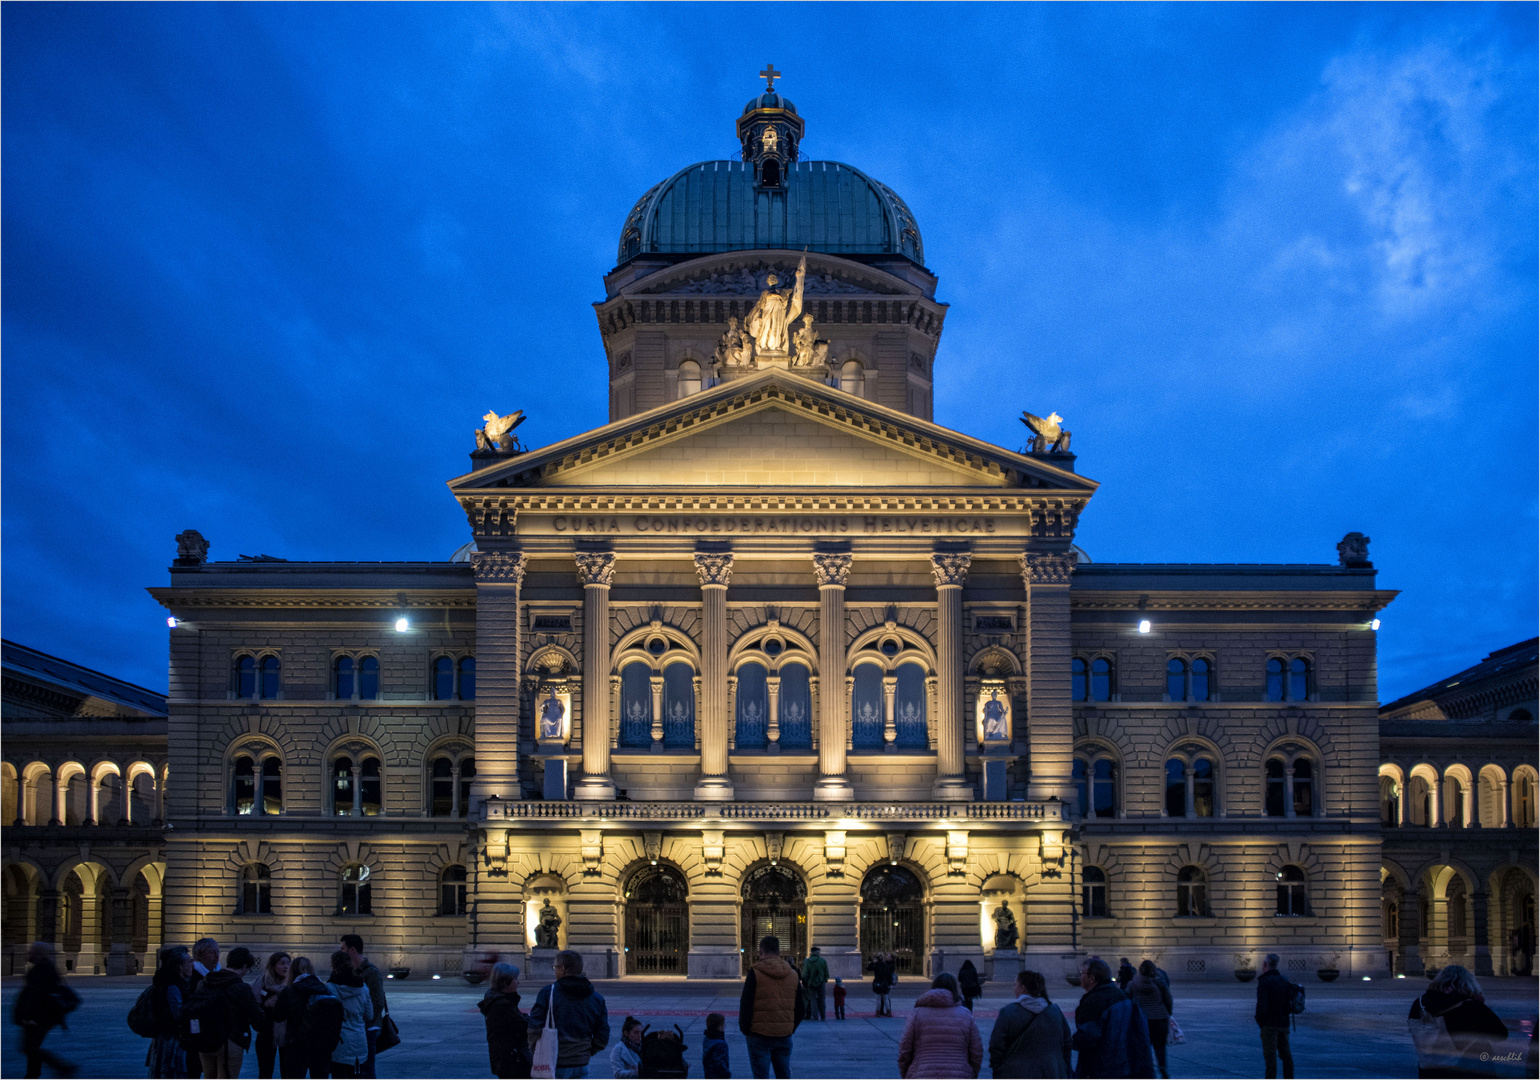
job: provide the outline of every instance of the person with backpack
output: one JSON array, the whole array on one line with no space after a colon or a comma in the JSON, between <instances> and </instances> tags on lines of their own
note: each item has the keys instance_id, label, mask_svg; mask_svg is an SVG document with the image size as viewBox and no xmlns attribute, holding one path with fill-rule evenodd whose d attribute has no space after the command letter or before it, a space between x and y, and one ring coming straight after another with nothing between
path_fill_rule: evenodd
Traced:
<instances>
[{"instance_id":1,"label":"person with backpack","mask_svg":"<svg viewBox=\"0 0 1540 1080\"><path fill-rule=\"evenodd\" d=\"M191 950L193 961L193 973L189 980L188 1004L203 979L219 968L220 946L216 939L208 936L195 942ZM189 1050L187 1057L187 1075L190 1080L198 1080L204 1075L199 1052Z\"/></svg>"},{"instance_id":2,"label":"person with backpack","mask_svg":"<svg viewBox=\"0 0 1540 1080\"><path fill-rule=\"evenodd\" d=\"M637 1078L640 1067L641 1042L644 1029L642 1023L634 1017L628 1015L622 1025L621 1039L611 1050L610 1059L613 1076L617 1078Z\"/></svg>"},{"instance_id":3,"label":"person with backpack","mask_svg":"<svg viewBox=\"0 0 1540 1080\"><path fill-rule=\"evenodd\" d=\"M977 1077L983 1062L982 1039L971 1011L964 1006L957 977L943 972L935 978L930 989L919 997L901 1036L897 1061L901 1076L909 1080L920 1078Z\"/></svg>"},{"instance_id":4,"label":"person with backpack","mask_svg":"<svg viewBox=\"0 0 1540 1080\"><path fill-rule=\"evenodd\" d=\"M791 1077L792 1035L805 1017L803 996L796 971L781 955L779 937L767 934L759 943L758 959L746 975L740 997L739 1022L740 1032L746 1037L751 1073L755 1078L768 1078L772 1070L780 1080Z\"/></svg>"},{"instance_id":5,"label":"person with backpack","mask_svg":"<svg viewBox=\"0 0 1540 1080\"><path fill-rule=\"evenodd\" d=\"M282 1025L272 1020L273 1012L282 989L288 984L291 958L287 952L276 952L268 957L262 973L252 987L264 1014L264 1021L257 1027L256 1044L258 1080L272 1080L278 1049L283 1040Z\"/></svg>"},{"instance_id":6,"label":"person with backpack","mask_svg":"<svg viewBox=\"0 0 1540 1080\"><path fill-rule=\"evenodd\" d=\"M602 1052L609 1043L610 1031L605 1000L583 974L583 959L580 953L562 949L554 957L553 966L554 982L540 990L529 1015L531 1046L538 1042L549 1014L553 1019L558 1045L555 1073L556 1078L586 1077L591 1056Z\"/></svg>"},{"instance_id":7,"label":"person with backpack","mask_svg":"<svg viewBox=\"0 0 1540 1080\"><path fill-rule=\"evenodd\" d=\"M1297 1011L1294 1007L1297 990L1302 1004L1303 988L1291 983L1278 969L1280 958L1278 954L1268 953L1263 960L1263 969L1257 981L1257 1001L1254 1018L1259 1027L1264 1061L1264 1074L1267 1080L1275 1080L1280 1058L1285 1080L1294 1078L1294 1064L1289 1039L1290 1018Z\"/></svg>"},{"instance_id":8,"label":"person with backpack","mask_svg":"<svg viewBox=\"0 0 1540 1080\"><path fill-rule=\"evenodd\" d=\"M1110 966L1098 957L1091 957L1080 965L1080 982L1084 993L1076 1008L1072 1047L1079 1053L1075 1076L1104 1078L1153 1077L1153 1059L1147 1025L1134 1002L1115 984Z\"/></svg>"},{"instance_id":9,"label":"person with backpack","mask_svg":"<svg viewBox=\"0 0 1540 1080\"><path fill-rule=\"evenodd\" d=\"M1121 957L1119 963L1117 978L1118 987L1126 992L1128 985L1136 975L1136 971L1128 957Z\"/></svg>"},{"instance_id":10,"label":"person with backpack","mask_svg":"<svg viewBox=\"0 0 1540 1080\"><path fill-rule=\"evenodd\" d=\"M330 976L328 986L332 994L341 1001L344 1014L338 1041L331 1053L331 1076L348 1078L359 1077L369 1057L369 1042L366 1032L369 1021L374 1014L370 993L362 977L355 968L352 957L347 950L339 950L332 955Z\"/></svg>"},{"instance_id":11,"label":"person with backpack","mask_svg":"<svg viewBox=\"0 0 1540 1080\"><path fill-rule=\"evenodd\" d=\"M17 997L13 1009L13 1022L23 1030L22 1050L26 1059L26 1078L40 1077L45 1063L61 1076L73 1076L78 1070L73 1063L43 1048L43 1044L49 1032L56 1026L67 1028L64 1017L78 1007L80 999L71 988L65 985L55 966L53 945L39 941L30 946L27 957L30 966L26 974L23 988Z\"/></svg>"},{"instance_id":12,"label":"person with backpack","mask_svg":"<svg viewBox=\"0 0 1540 1080\"><path fill-rule=\"evenodd\" d=\"M528 1046L528 1019L518 1008L520 998L517 992L519 968L508 962L498 962L491 968L489 989L477 1006L484 1018L491 1072L501 1080L521 1080L530 1076L531 1062Z\"/></svg>"},{"instance_id":13,"label":"person with backpack","mask_svg":"<svg viewBox=\"0 0 1540 1080\"><path fill-rule=\"evenodd\" d=\"M353 967L369 992L373 1012L366 1025L366 1035L368 1047L367 1057L358 1076L372 1080L376 1075L376 1059L380 1032L388 1009L384 975L363 952L364 946L362 937L357 934L347 934L340 937L339 948L348 953Z\"/></svg>"},{"instance_id":14,"label":"person with backpack","mask_svg":"<svg viewBox=\"0 0 1540 1080\"><path fill-rule=\"evenodd\" d=\"M873 974L872 990L877 999L875 1015L891 1017L891 993L896 983L896 963L890 954L876 954L868 968Z\"/></svg>"},{"instance_id":15,"label":"person with backpack","mask_svg":"<svg viewBox=\"0 0 1540 1080\"><path fill-rule=\"evenodd\" d=\"M1144 960L1125 990L1138 1006L1148 1025L1149 1036L1160 1076L1169 1080L1167 1060L1167 1043L1170 1032L1173 1003L1168 985L1159 979L1154 961Z\"/></svg>"},{"instance_id":16,"label":"person with backpack","mask_svg":"<svg viewBox=\"0 0 1540 1080\"><path fill-rule=\"evenodd\" d=\"M153 977L148 999L151 1015L149 1027L151 1042L146 1062L150 1079L187 1077L187 1053L180 1040L180 1017L190 993L190 980L193 973L193 960L186 946L172 946L161 950L157 969Z\"/></svg>"},{"instance_id":17,"label":"person with backpack","mask_svg":"<svg viewBox=\"0 0 1540 1080\"><path fill-rule=\"evenodd\" d=\"M801 977L802 984L808 992L808 1004L807 1013L809 1020L815 1017L821 1021L827 1021L825 988L830 976L827 961L822 957L820 947L814 945L802 966Z\"/></svg>"},{"instance_id":18,"label":"person with backpack","mask_svg":"<svg viewBox=\"0 0 1540 1080\"><path fill-rule=\"evenodd\" d=\"M971 960L965 960L958 972L957 977L963 1004L971 1012L973 1008L973 1002L984 995L978 971Z\"/></svg>"},{"instance_id":19,"label":"person with backpack","mask_svg":"<svg viewBox=\"0 0 1540 1080\"><path fill-rule=\"evenodd\" d=\"M227 1080L239 1076L241 1063L251 1040L251 1027L262 1023L265 1016L250 986L244 981L255 966L255 960L249 950L239 946L229 954L227 965L211 972L197 985L181 1016L181 1036L184 1046L198 1053L203 1075L212 1080Z\"/></svg>"},{"instance_id":20,"label":"person with backpack","mask_svg":"<svg viewBox=\"0 0 1540 1080\"><path fill-rule=\"evenodd\" d=\"M704 1033L702 1057L703 1076L709 1080L727 1080L731 1077L729 1051L725 1037L725 1016L720 1013L711 1013L707 1015Z\"/></svg>"},{"instance_id":21,"label":"person with backpack","mask_svg":"<svg viewBox=\"0 0 1540 1080\"><path fill-rule=\"evenodd\" d=\"M1507 1026L1484 1002L1481 988L1474 975L1461 965L1448 965L1439 971L1430 984L1427 991L1412 1003L1408 1018L1417 1052L1419 1077L1477 1077L1498 1075L1486 1065L1493 1057L1492 1040L1506 1040L1510 1034Z\"/></svg>"},{"instance_id":22,"label":"person with backpack","mask_svg":"<svg viewBox=\"0 0 1540 1080\"><path fill-rule=\"evenodd\" d=\"M299 956L292 959L290 970L290 984L281 991L273 1013L274 1021L284 1025L284 1036L279 1048L280 1074L287 1080L302 1080L308 1072L312 1078L330 1077L331 1055L339 1039L344 1011L340 1001L317 976L309 957Z\"/></svg>"},{"instance_id":23,"label":"person with backpack","mask_svg":"<svg viewBox=\"0 0 1540 1080\"><path fill-rule=\"evenodd\" d=\"M1017 974L1015 985L1016 999L1000 1010L990 1037L989 1054L992 1075L997 1078L1062 1078L1071 1076L1072 1036L1068 1022L1059 1007L1050 1001L1044 977L1035 971L1022 971Z\"/></svg>"}]
</instances>

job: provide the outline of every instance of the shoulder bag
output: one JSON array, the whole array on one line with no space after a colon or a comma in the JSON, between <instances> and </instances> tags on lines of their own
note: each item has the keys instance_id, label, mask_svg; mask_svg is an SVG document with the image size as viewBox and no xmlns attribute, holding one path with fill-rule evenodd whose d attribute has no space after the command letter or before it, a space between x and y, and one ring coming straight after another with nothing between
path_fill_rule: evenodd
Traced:
<instances>
[{"instance_id":1,"label":"shoulder bag","mask_svg":"<svg viewBox=\"0 0 1540 1080\"><path fill-rule=\"evenodd\" d=\"M384 1052L399 1045L401 1041L399 1029L387 1010L386 1012L382 1013L380 1029L376 1039L376 1054Z\"/></svg>"},{"instance_id":2,"label":"shoulder bag","mask_svg":"<svg viewBox=\"0 0 1540 1080\"><path fill-rule=\"evenodd\" d=\"M535 1080L551 1080L555 1074L559 1052L559 1038L554 1019L554 1009L557 987L553 982L549 989L547 1012L544 1025L532 1052L531 1077Z\"/></svg>"}]
</instances>

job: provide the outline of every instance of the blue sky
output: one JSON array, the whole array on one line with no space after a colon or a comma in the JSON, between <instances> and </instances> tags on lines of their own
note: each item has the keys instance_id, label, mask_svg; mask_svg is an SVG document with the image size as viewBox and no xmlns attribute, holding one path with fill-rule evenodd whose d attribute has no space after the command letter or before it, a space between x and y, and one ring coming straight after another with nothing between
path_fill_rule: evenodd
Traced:
<instances>
[{"instance_id":1,"label":"blue sky","mask_svg":"<svg viewBox=\"0 0 1540 1080\"><path fill-rule=\"evenodd\" d=\"M1079 537L1097 561L1329 562L1347 530L1369 533L1381 587L1403 590L1380 631L1382 698L1389 700L1536 632L1537 20L1535 5L629 6L5 4L3 19L3 622L10 638L158 689L166 685L164 614L142 590L164 582L179 530L202 530L216 559L261 552L294 559L442 559L469 537L443 482L466 469L471 432L487 408L525 409L524 442L540 446L605 422L604 361L592 311L627 211L643 190L685 164L735 153L733 121L771 59L807 123L805 155L850 162L895 187L915 210L949 315L937 362L937 422L1016 448L1021 410L1064 415L1084 473L1102 482Z\"/></svg>"}]
</instances>

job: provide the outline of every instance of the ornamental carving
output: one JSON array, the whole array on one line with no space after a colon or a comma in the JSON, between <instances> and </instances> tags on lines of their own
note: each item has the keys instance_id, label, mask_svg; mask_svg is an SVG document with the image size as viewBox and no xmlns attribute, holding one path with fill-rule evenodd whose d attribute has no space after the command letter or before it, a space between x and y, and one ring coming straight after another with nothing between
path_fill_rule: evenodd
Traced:
<instances>
[{"instance_id":1,"label":"ornamental carving","mask_svg":"<svg viewBox=\"0 0 1540 1080\"><path fill-rule=\"evenodd\" d=\"M208 541L196 530L188 529L176 535L177 551L176 559L179 564L201 564L207 561Z\"/></svg>"},{"instance_id":2,"label":"ornamental carving","mask_svg":"<svg viewBox=\"0 0 1540 1080\"><path fill-rule=\"evenodd\" d=\"M485 552L475 551L470 554L475 577L478 582L510 582L516 585L521 585L528 559L524 553Z\"/></svg>"},{"instance_id":3,"label":"ornamental carving","mask_svg":"<svg viewBox=\"0 0 1540 1080\"><path fill-rule=\"evenodd\" d=\"M612 583L615 570L616 556L612 553L578 553L574 556L576 564L578 581L584 586L595 585L609 587Z\"/></svg>"},{"instance_id":4,"label":"ornamental carving","mask_svg":"<svg viewBox=\"0 0 1540 1080\"><path fill-rule=\"evenodd\" d=\"M849 554L814 554L812 558L815 566L815 576L818 586L837 586L844 587L847 583L853 563L853 556Z\"/></svg>"},{"instance_id":5,"label":"ornamental carving","mask_svg":"<svg viewBox=\"0 0 1540 1080\"><path fill-rule=\"evenodd\" d=\"M733 566L733 557L731 553L720 554L698 553L694 556L695 567L702 587L715 586L727 587L730 583Z\"/></svg>"},{"instance_id":6,"label":"ornamental carving","mask_svg":"<svg viewBox=\"0 0 1540 1080\"><path fill-rule=\"evenodd\" d=\"M932 570L937 587L956 586L960 587L965 583L971 563L971 553L936 553L931 555Z\"/></svg>"},{"instance_id":7,"label":"ornamental carving","mask_svg":"<svg viewBox=\"0 0 1540 1080\"><path fill-rule=\"evenodd\" d=\"M1078 561L1078 555L1074 552L1058 554L1039 554L1025 553L1020 558L1024 580L1027 585L1038 584L1067 585Z\"/></svg>"}]
</instances>

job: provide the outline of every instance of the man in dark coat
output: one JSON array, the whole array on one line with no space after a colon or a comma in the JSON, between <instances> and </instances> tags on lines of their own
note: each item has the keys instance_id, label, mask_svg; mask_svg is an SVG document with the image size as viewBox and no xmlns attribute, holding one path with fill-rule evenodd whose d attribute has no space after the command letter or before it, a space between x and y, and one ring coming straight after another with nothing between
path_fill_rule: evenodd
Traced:
<instances>
[{"instance_id":1,"label":"man in dark coat","mask_svg":"<svg viewBox=\"0 0 1540 1080\"><path fill-rule=\"evenodd\" d=\"M583 974L583 957L578 953L565 949L556 954L553 965L554 987L559 1000L554 1011L559 1050L556 1071L556 1077L584 1075L591 1057L602 1052L609 1042L610 1032L605 1001ZM551 1006L552 985L547 985L540 990L529 1015L529 1036L532 1048L546 1022L547 1013Z\"/></svg>"},{"instance_id":2,"label":"man in dark coat","mask_svg":"<svg viewBox=\"0 0 1540 1080\"><path fill-rule=\"evenodd\" d=\"M1260 1029L1266 1080L1274 1080L1277 1076L1278 1058L1282 1060L1284 1079L1291 1080L1294 1076L1294 1063L1289 1042L1290 1003L1293 993L1293 985L1278 971L1279 955L1269 953L1264 959L1262 972L1258 979L1255 1018Z\"/></svg>"},{"instance_id":3,"label":"man in dark coat","mask_svg":"<svg viewBox=\"0 0 1540 1080\"><path fill-rule=\"evenodd\" d=\"M70 988L64 985L55 965L53 947L45 942L35 942L30 947L27 958L30 965L25 977L24 987L16 999L13 1011L13 1021L24 1030L22 1048L26 1058L26 1078L41 1077L43 1064L47 1064L61 1076L73 1076L78 1069L73 1063L43 1048L44 1040L53 1027L63 1025L68 1002L78 1002L78 998Z\"/></svg>"},{"instance_id":4,"label":"man in dark coat","mask_svg":"<svg viewBox=\"0 0 1540 1080\"><path fill-rule=\"evenodd\" d=\"M1092 957L1080 965L1080 980L1084 993L1076 1008L1072 1046L1079 1053L1075 1076L1091 1078L1149 1078L1154 1076L1154 1061L1147 1026L1135 1003L1115 984L1110 966L1098 957Z\"/></svg>"}]
</instances>

